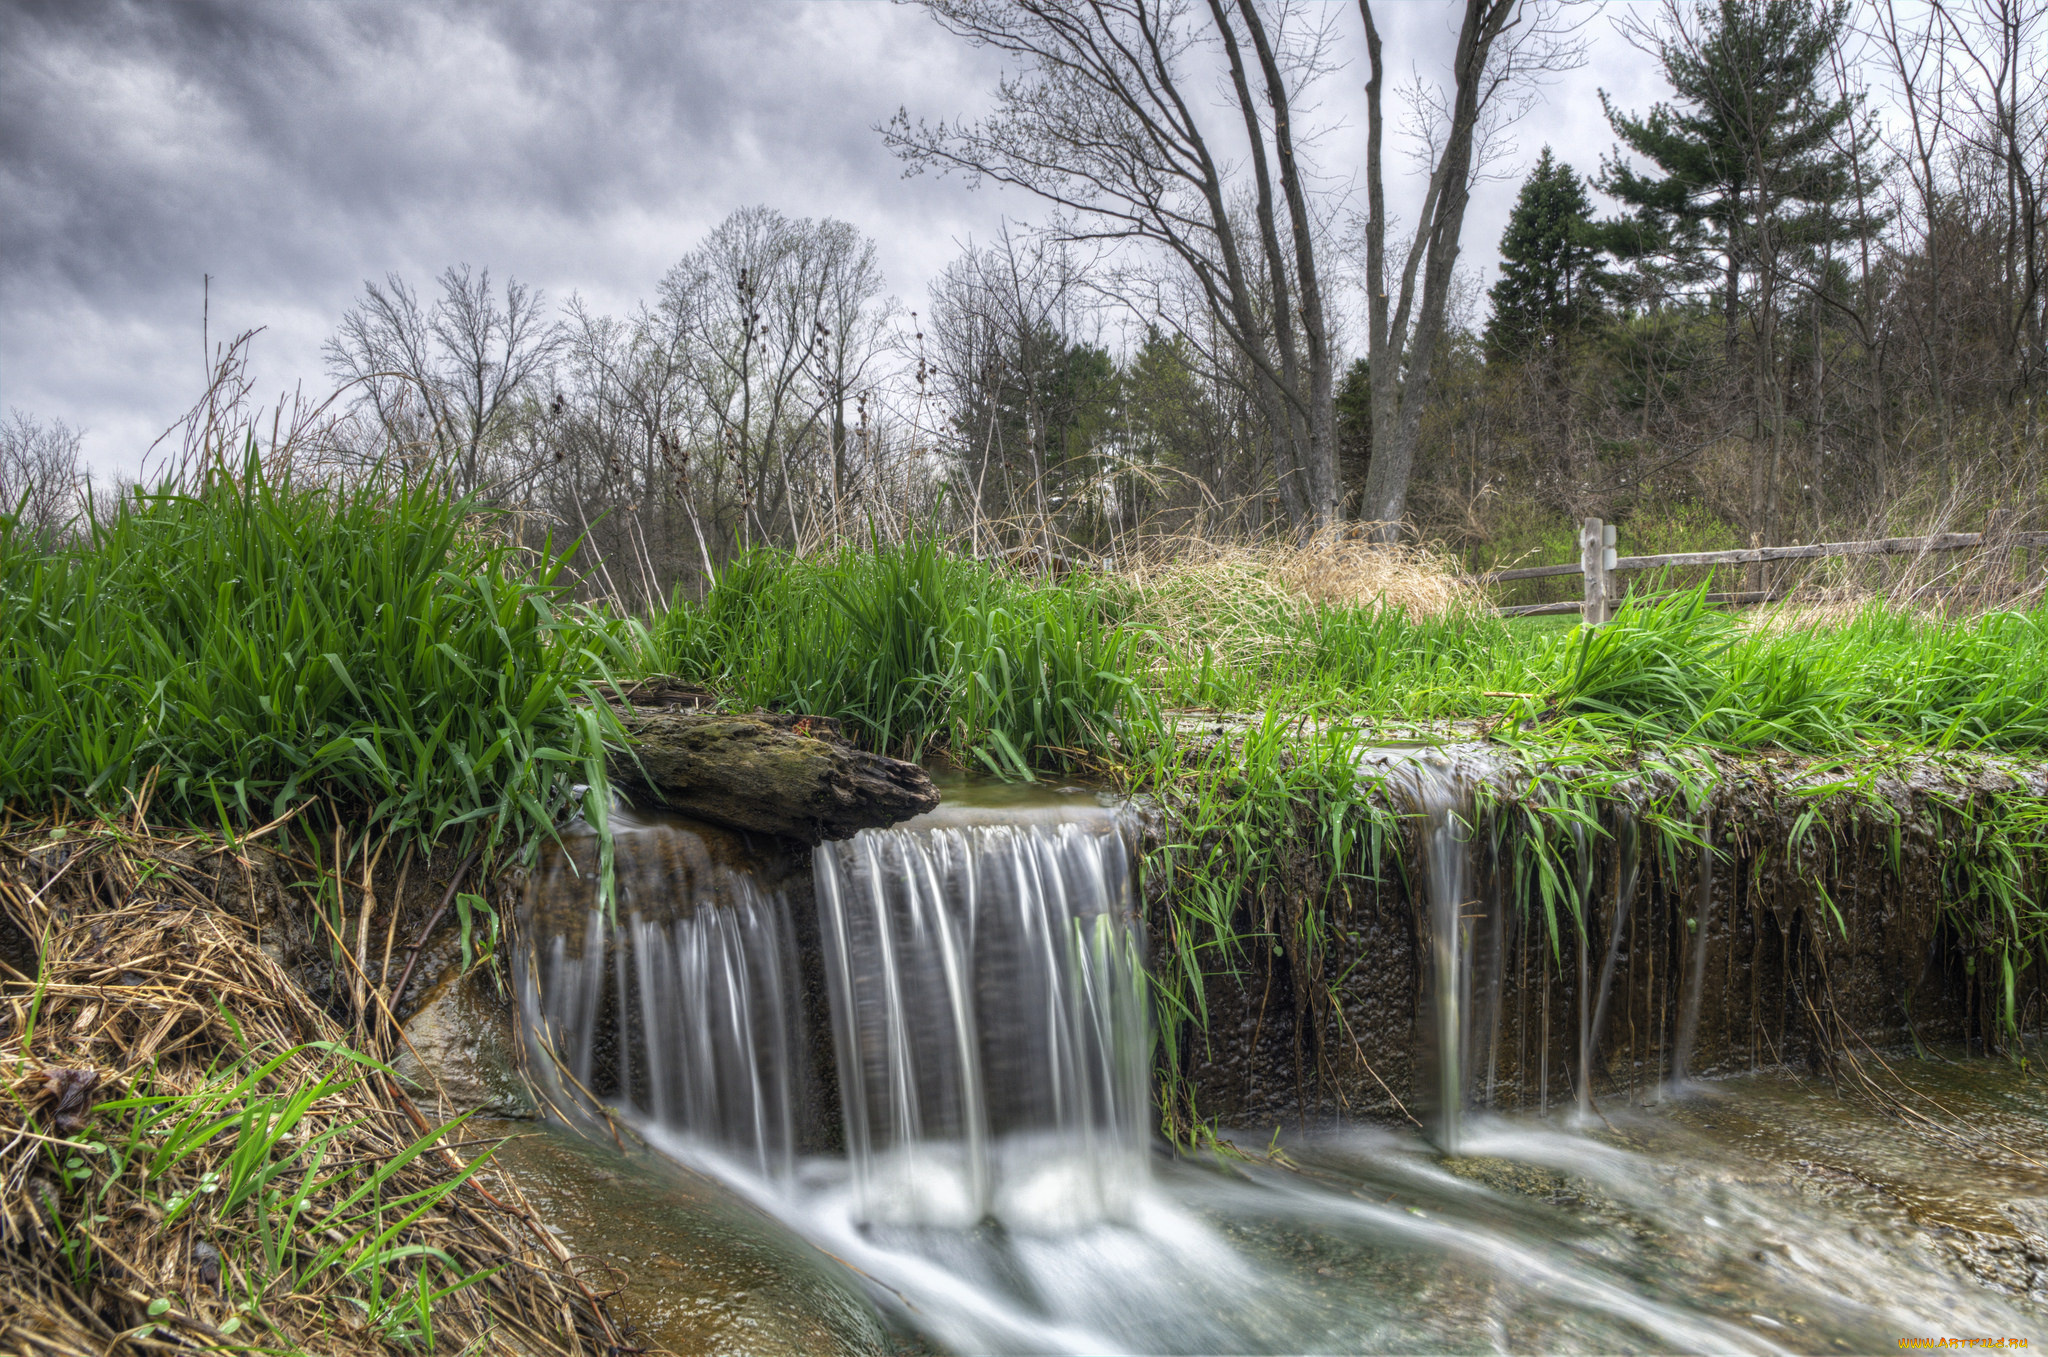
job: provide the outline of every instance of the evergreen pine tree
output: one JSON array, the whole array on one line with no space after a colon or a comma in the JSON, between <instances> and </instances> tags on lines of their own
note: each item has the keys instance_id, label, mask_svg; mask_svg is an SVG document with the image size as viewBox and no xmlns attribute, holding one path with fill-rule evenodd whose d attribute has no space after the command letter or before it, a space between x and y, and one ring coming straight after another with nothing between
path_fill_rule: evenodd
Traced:
<instances>
[{"instance_id":1,"label":"evergreen pine tree","mask_svg":"<svg viewBox=\"0 0 2048 1357\"><path fill-rule=\"evenodd\" d=\"M1617 111L1603 92L1610 123L1628 149L1648 159L1661 173L1639 170L1625 158L1605 163L1599 185L1632 211L1603 228L1603 242L1619 260L1663 259L1681 283L1705 280L1718 254L1724 346L1731 364L1736 359L1745 313L1750 317L1752 422L1749 528L1767 538L1775 536L1786 451L1786 379L1779 363L1779 319L1794 274L1822 284L1832 248L1870 230L1874 222L1855 207L1868 196L1856 179L1868 145L1851 123L1860 97L1833 92L1829 59L1848 22L1847 0L1706 0L1658 38L1659 57L1677 98L1640 118Z\"/></svg>"},{"instance_id":2,"label":"evergreen pine tree","mask_svg":"<svg viewBox=\"0 0 2048 1357\"><path fill-rule=\"evenodd\" d=\"M1489 292L1493 310L1484 336L1489 357L1514 357L1554 344L1602 310L1607 277L1591 235L1591 205L1583 182L1571 166L1556 162L1547 145L1528 179L1524 182L1500 243L1502 264L1499 278Z\"/></svg>"},{"instance_id":3,"label":"evergreen pine tree","mask_svg":"<svg viewBox=\"0 0 2048 1357\"><path fill-rule=\"evenodd\" d=\"M1713 0L1694 11L1694 23L1660 42L1659 57L1677 98L1639 117L1619 111L1602 92L1609 122L1627 148L1648 160L1660 173L1639 169L1625 157L1605 162L1597 186L1629 208L1629 214L1602 224L1600 242L1620 260L1663 259L1681 282L1709 277L1712 256L1719 256L1724 319L1732 345L1744 272L1777 274L1791 253L1851 239L1866 226L1852 210L1855 159L1846 130L1857 100L1824 89L1830 51L1839 39L1849 13L1840 0ZM1767 293L1775 291L1776 276L1757 280Z\"/></svg>"}]
</instances>

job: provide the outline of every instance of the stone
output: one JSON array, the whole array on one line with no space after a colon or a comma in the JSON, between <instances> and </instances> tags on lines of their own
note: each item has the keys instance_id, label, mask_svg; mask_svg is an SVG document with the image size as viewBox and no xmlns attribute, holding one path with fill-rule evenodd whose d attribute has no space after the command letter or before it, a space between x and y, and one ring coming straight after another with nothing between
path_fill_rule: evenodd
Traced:
<instances>
[{"instance_id":1,"label":"stone","mask_svg":"<svg viewBox=\"0 0 2048 1357\"><path fill-rule=\"evenodd\" d=\"M443 1116L470 1112L513 1118L531 1118L537 1112L517 1063L517 1041L510 1001L499 994L489 976L480 967L464 972L457 968L435 985L403 1027L406 1040L392 1064L402 1083L421 1101L423 1111L438 1108Z\"/></svg>"}]
</instances>

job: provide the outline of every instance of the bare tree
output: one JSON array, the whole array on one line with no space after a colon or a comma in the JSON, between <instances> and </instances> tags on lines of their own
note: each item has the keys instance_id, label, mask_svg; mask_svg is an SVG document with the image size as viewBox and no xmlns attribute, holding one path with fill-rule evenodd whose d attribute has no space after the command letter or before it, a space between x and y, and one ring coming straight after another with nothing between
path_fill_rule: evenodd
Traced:
<instances>
[{"instance_id":1,"label":"bare tree","mask_svg":"<svg viewBox=\"0 0 2048 1357\"><path fill-rule=\"evenodd\" d=\"M566 340L561 324L543 317L543 296L512 279L494 294L488 271L462 266L439 275L440 297L425 307L397 275L388 275L384 285L366 281L361 301L345 313L338 331L324 348L330 371L338 380L360 386L363 401L396 447L427 453L436 472L446 476L459 492L491 496L505 488L492 482L491 451L506 435L521 398L529 395Z\"/></svg>"},{"instance_id":2,"label":"bare tree","mask_svg":"<svg viewBox=\"0 0 2048 1357\"><path fill-rule=\"evenodd\" d=\"M967 497L973 511L972 535L979 550L983 520L1036 523L1038 536L1049 544L1050 406L1059 358L1075 325L1082 273L1070 248L1058 241L1016 234L1006 222L992 246L970 247L934 282L931 321L933 365L942 396L952 407Z\"/></svg>"},{"instance_id":3,"label":"bare tree","mask_svg":"<svg viewBox=\"0 0 2048 1357\"><path fill-rule=\"evenodd\" d=\"M815 338L809 354L812 379L827 413L830 441L830 499L833 532L845 532L864 468L852 454L848 413L858 391L871 380L875 363L888 348L887 330L898 308L883 298L884 284L875 243L846 222L829 219L818 224L816 262L821 271L816 291Z\"/></svg>"},{"instance_id":4,"label":"bare tree","mask_svg":"<svg viewBox=\"0 0 2048 1357\"><path fill-rule=\"evenodd\" d=\"M1385 163L1385 98L1388 64L1370 0L1358 0L1368 51L1365 254L1372 447L1361 516L1377 523L1382 540L1393 540L1407 511L1407 496L1434 364L1444 338L1463 222L1475 173L1484 160L1484 134L1499 128L1502 103L1533 76L1575 66L1583 53L1570 26L1559 23L1551 9L1517 0L1465 0L1452 64L1450 94L1435 104L1442 117L1425 122L1427 185L1413 235L1395 273L1388 246L1389 219Z\"/></svg>"},{"instance_id":5,"label":"bare tree","mask_svg":"<svg viewBox=\"0 0 2048 1357\"><path fill-rule=\"evenodd\" d=\"M1025 70L1001 82L996 113L978 122L913 123L903 111L884 130L887 143L915 167L937 167L1027 189L1066 213L1058 232L1068 240L1129 243L1158 250L1188 272L1206 309L1255 372L1254 395L1273 439L1279 491L1293 520L1306 526L1334 520L1340 500L1331 405L1335 368L1315 247L1323 229L1310 201L1293 110L1301 84L1322 61L1321 30L1286 29L1296 10L1270 16L1249 0L1210 0L1199 10L1186 0L1100 0L1084 5L1042 0L928 0L927 9L949 32L1022 59ZM1232 93L1236 132L1205 125L1206 81L1220 66ZM1251 167L1251 222L1237 210L1236 158ZM1185 319L1161 316L1180 329Z\"/></svg>"},{"instance_id":6,"label":"bare tree","mask_svg":"<svg viewBox=\"0 0 2048 1357\"><path fill-rule=\"evenodd\" d=\"M59 421L40 423L18 409L11 409L7 419L0 423L0 518L12 518L16 530L45 543L60 537L78 512L80 432Z\"/></svg>"},{"instance_id":7,"label":"bare tree","mask_svg":"<svg viewBox=\"0 0 2048 1357\"><path fill-rule=\"evenodd\" d=\"M814 534L816 502L802 493L812 472L828 480L846 470L845 404L880 344L881 328L872 311L882 284L871 243L842 221L791 220L773 209L755 206L732 214L664 277L657 310L682 355L680 369L697 407L706 415L739 488L739 534L743 540L803 542ZM814 442L822 426L831 432L830 451L820 459Z\"/></svg>"},{"instance_id":8,"label":"bare tree","mask_svg":"<svg viewBox=\"0 0 2048 1357\"><path fill-rule=\"evenodd\" d=\"M2002 319L2007 361L2011 366L2015 393L2032 388L2048 371L2048 295L2044 295L2044 254L2048 254L2048 95L2048 5L2038 0L1964 0L1933 6L1941 23L1940 42L1963 118L1958 129L1964 142L1993 172L2002 219L2006 303Z\"/></svg>"}]
</instances>

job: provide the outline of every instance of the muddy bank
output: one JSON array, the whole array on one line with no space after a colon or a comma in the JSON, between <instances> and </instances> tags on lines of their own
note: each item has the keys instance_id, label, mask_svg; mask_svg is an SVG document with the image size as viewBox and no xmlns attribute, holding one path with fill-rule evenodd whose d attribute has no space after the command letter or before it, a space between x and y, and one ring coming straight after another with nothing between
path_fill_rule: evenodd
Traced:
<instances>
[{"instance_id":1,"label":"muddy bank","mask_svg":"<svg viewBox=\"0 0 2048 1357\"><path fill-rule=\"evenodd\" d=\"M2014 1038L2005 1013L2031 1035L2046 1016L2038 959L2012 948L1999 885L2042 866L2020 831L2044 806L2042 773L1982 759L1900 760L1857 767L1764 758L1715 762L1704 801L1653 769L1603 779L1583 803L1599 828L1550 848L1562 887L1546 913L1527 848L1529 800L1558 790L1514 766L1470 806L1470 859L1460 907L1474 971L1460 1000L1472 1031L1464 1075L1472 1105L1542 1109L1574 1104L1584 1081L1594 1106L1644 1100L1680 1071L1704 1077L1775 1066L1850 1076L1875 1053L1953 1041L1978 1054L2002 1052ZM1201 982L1208 1024L1183 1023L1161 1081L1174 1112L1230 1126L1427 1116L1432 1099L1431 906L1416 817L1382 797L1383 810L1400 813L1397 850L1378 873L1332 874L1329 863L1299 851L1263 893L1242 898L1232 922L1238 945L1207 949ZM1174 908L1167 874L1147 877L1147 911L1156 962L1173 929L1190 927ZM1169 798L1145 832L1152 848L1192 835ZM2008 999L2005 963L2017 963Z\"/></svg>"}]
</instances>

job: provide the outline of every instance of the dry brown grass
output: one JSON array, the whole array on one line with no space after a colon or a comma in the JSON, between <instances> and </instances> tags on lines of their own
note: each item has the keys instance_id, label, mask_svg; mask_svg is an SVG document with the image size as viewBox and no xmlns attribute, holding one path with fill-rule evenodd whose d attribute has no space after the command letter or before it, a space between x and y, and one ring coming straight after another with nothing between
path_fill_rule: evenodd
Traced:
<instances>
[{"instance_id":1,"label":"dry brown grass","mask_svg":"<svg viewBox=\"0 0 2048 1357\"><path fill-rule=\"evenodd\" d=\"M390 1318L390 1281L426 1278L433 1289L474 1273L487 1276L432 1303L433 1348L450 1352L589 1353L618 1351L621 1341L602 1305L505 1175L464 1177L481 1146L457 1128L432 1128L382 1067L347 1052L369 1038L344 1029L260 946L254 901L277 881L252 849L244 857L198 835L164 837L135 826L16 824L0 834L0 905L15 927L40 943L39 975L0 968L0 1351L73 1357L194 1349L349 1353L423 1350L421 1334ZM243 1164L280 1164L276 1194L231 1202L238 1152ZM266 1142L270 1111L299 1091L312 1097L296 1130ZM181 1155L166 1152L187 1130L220 1127ZM282 1241L282 1269L264 1262L264 1227ZM284 1222L293 1197L304 1198L296 1231ZM413 1250L378 1261L371 1251Z\"/></svg>"},{"instance_id":2,"label":"dry brown grass","mask_svg":"<svg viewBox=\"0 0 2048 1357\"><path fill-rule=\"evenodd\" d=\"M1206 645L1219 663L1254 664L1303 644L1302 619L1319 607L1393 608L1416 620L1461 611L1487 609L1487 599L1447 554L1422 546L1373 544L1343 531L1332 531L1298 543L1256 543L1172 537L1152 543L1119 572L1139 598L1138 620L1153 629L1165 647L1193 656Z\"/></svg>"}]
</instances>

